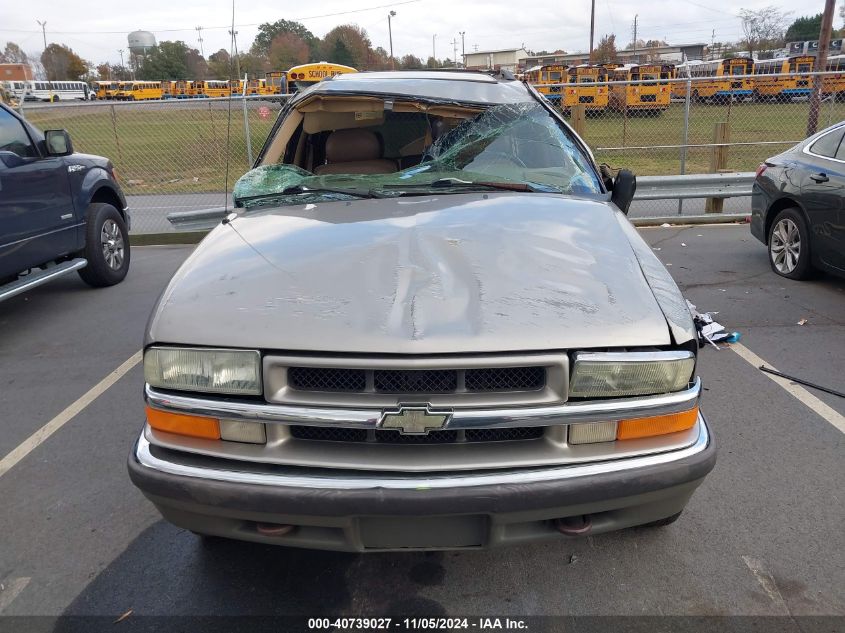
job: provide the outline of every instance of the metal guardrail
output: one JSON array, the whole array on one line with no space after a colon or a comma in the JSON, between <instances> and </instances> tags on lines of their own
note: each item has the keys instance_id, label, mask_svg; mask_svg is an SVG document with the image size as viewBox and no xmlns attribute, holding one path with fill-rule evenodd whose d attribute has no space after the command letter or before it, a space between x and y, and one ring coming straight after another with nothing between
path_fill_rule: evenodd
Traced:
<instances>
[{"instance_id":1,"label":"metal guardrail","mask_svg":"<svg viewBox=\"0 0 845 633\"><path fill-rule=\"evenodd\" d=\"M728 173L680 175L660 176L642 176L637 178L637 189L634 200L649 200L744 197L751 195L751 187L755 177L755 172L731 172Z\"/></svg>"},{"instance_id":2,"label":"metal guardrail","mask_svg":"<svg viewBox=\"0 0 845 633\"><path fill-rule=\"evenodd\" d=\"M659 176L642 176L637 178L637 189L634 200L641 201L674 199L717 198L746 197L751 195L751 187L755 177L754 172L733 172L727 173ZM206 209L168 213L167 220L180 231L206 231L212 229L229 214L233 212L233 208L216 207Z\"/></svg>"}]
</instances>

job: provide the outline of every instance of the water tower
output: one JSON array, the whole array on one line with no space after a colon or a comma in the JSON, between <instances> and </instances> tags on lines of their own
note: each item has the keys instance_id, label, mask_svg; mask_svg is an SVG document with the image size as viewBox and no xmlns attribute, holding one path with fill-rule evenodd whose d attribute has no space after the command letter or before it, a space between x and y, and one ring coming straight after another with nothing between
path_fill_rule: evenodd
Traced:
<instances>
[{"instance_id":1,"label":"water tower","mask_svg":"<svg viewBox=\"0 0 845 633\"><path fill-rule=\"evenodd\" d=\"M156 40L153 33L146 31L139 30L129 33L128 38L128 45L130 52L133 56L145 56L150 49L156 46Z\"/></svg>"}]
</instances>

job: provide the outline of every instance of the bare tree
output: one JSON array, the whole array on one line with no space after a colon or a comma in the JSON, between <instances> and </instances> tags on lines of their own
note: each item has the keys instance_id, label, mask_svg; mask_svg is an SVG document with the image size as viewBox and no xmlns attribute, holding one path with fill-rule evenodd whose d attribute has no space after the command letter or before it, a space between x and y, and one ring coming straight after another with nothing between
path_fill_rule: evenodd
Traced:
<instances>
[{"instance_id":1,"label":"bare tree","mask_svg":"<svg viewBox=\"0 0 845 633\"><path fill-rule=\"evenodd\" d=\"M791 12L785 12L773 6L769 6L757 10L741 9L740 14L744 36L743 43L751 56L757 51L782 46L785 32L787 28Z\"/></svg>"}]
</instances>

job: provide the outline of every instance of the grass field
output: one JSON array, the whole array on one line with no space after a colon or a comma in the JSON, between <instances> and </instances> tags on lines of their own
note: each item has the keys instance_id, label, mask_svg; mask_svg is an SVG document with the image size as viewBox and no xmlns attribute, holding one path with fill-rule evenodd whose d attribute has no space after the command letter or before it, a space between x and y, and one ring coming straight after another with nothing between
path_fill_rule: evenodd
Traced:
<instances>
[{"instance_id":1,"label":"grass field","mask_svg":"<svg viewBox=\"0 0 845 633\"><path fill-rule=\"evenodd\" d=\"M181 193L231 190L232 183L248 169L242 107L237 101L232 104L231 125L227 127L228 111L226 102L192 102L181 101L133 104L64 106L32 108L26 111L26 117L41 129L64 128L70 132L77 150L111 157L128 194ZM691 105L688 144L712 144L715 123L723 121L729 122L730 142L753 144L729 147L727 168L750 172L766 157L776 154L804 138L809 106L805 103L769 104ZM606 162L614 167L626 167L641 175L679 174L681 149L656 149L660 145L679 145L683 143L684 103L673 103L667 111L657 116L624 117L616 112L588 118L584 135L599 162ZM247 106L253 154L257 153L267 136L280 105L254 101ZM704 173L710 170L712 148L687 148L686 173ZM819 124L821 129L845 118L845 103L822 103ZM269 116L263 119L258 109L263 106L270 108ZM226 156L230 159L227 187ZM627 147L646 149L604 149ZM758 144L767 141L780 144Z\"/></svg>"},{"instance_id":2,"label":"grass field","mask_svg":"<svg viewBox=\"0 0 845 633\"><path fill-rule=\"evenodd\" d=\"M64 106L35 108L25 111L27 118L40 129L63 128L68 130L77 151L107 156L113 161L127 194L187 193L231 190L233 182L248 169L243 112L240 102L232 102L231 125L227 125L229 114L226 102L186 102L180 101L133 104ZM269 132L280 105L261 102L247 105L253 154L257 154ZM271 110L266 119L260 116L259 109L263 105ZM226 187L226 156L229 156L229 179Z\"/></svg>"},{"instance_id":3,"label":"grass field","mask_svg":"<svg viewBox=\"0 0 845 633\"><path fill-rule=\"evenodd\" d=\"M726 105L691 104L690 121L687 144L694 145L713 143L715 125L725 120L729 125L729 142L734 143L750 143L750 145L735 145L728 148L728 169L740 171L753 171L762 160L784 150L805 137L809 107L807 102L778 104L745 103ZM615 112L596 118L588 118L586 122L585 139L593 149L597 160L618 167L626 167L641 175L673 174L679 172L681 148L657 149L655 145L683 145L684 103L673 103L667 111L656 117L625 118ZM705 173L710 171L712 148L694 148L686 148L686 173ZM845 118L845 103L832 102L822 103L819 119L819 130ZM645 147L649 149L605 150L599 148L616 148L620 147Z\"/></svg>"}]
</instances>

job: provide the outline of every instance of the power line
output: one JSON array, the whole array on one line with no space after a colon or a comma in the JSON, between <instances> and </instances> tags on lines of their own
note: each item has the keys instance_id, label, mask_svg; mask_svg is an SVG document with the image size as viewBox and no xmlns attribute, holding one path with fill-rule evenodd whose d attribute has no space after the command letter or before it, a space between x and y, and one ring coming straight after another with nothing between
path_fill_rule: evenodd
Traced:
<instances>
[{"instance_id":1,"label":"power line","mask_svg":"<svg viewBox=\"0 0 845 633\"><path fill-rule=\"evenodd\" d=\"M399 2L393 2L388 4L319 15L295 18L291 18L292 21L302 21L333 17L364 12L386 8L420 2L424 0L404 0ZM116 31L50 31L55 34L64 35L122 34L126 34L132 31L124 30ZM196 27L189 27L185 28L155 29L148 29L155 33L182 32L192 31L196 30ZM31 33L40 33L40 30L13 29L0 29L0 32ZM231 25L224 26L202 27L202 30L227 30L231 28ZM237 28L258 27L265 23L252 23L250 24L238 24L234 26Z\"/></svg>"},{"instance_id":2,"label":"power line","mask_svg":"<svg viewBox=\"0 0 845 633\"><path fill-rule=\"evenodd\" d=\"M718 9L702 4L695 2L691 0L681 0L684 2L691 5L711 11L727 15L731 15L738 19L738 16L729 12Z\"/></svg>"}]
</instances>

